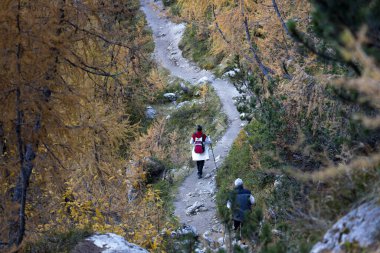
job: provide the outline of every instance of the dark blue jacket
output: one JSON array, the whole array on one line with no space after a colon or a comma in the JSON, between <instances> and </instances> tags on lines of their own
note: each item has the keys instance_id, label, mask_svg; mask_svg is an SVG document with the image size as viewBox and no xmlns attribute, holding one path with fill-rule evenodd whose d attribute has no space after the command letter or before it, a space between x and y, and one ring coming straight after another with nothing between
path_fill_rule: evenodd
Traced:
<instances>
[{"instance_id":1,"label":"dark blue jacket","mask_svg":"<svg viewBox=\"0 0 380 253\"><path fill-rule=\"evenodd\" d=\"M243 186L237 186L232 193L230 198L232 205L233 219L239 221L243 221L245 216L251 209L251 204L250 200L251 192L248 190L243 188Z\"/></svg>"}]
</instances>

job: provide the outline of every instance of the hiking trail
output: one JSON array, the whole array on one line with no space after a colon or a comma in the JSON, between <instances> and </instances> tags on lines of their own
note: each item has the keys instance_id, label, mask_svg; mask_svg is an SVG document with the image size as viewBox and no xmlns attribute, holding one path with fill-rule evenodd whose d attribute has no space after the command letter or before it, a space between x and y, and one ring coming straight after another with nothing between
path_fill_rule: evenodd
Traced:
<instances>
[{"instance_id":1,"label":"hiking trail","mask_svg":"<svg viewBox=\"0 0 380 253\"><path fill-rule=\"evenodd\" d=\"M239 93L232 84L225 80L215 77L211 72L201 69L197 65L182 57L182 53L178 46L185 29L185 24L176 24L170 21L163 13L164 8L161 1L147 0L141 0L141 8L145 14L149 25L152 28L155 45L154 56L158 64L170 71L171 75L181 78L193 84L203 77L207 77L210 81L221 101L223 112L227 115L229 124L227 130L218 142L213 141L213 150L219 167L228 153L242 126L242 122L233 100ZM216 170L211 151L210 154L210 160L205 163L202 180L197 178L197 169L194 167L192 171L182 183L179 189L174 203L175 207L175 215L179 218L180 222L191 226L196 229L198 234L211 243L222 237L223 228L216 216L216 204L215 202L216 190L215 180ZM196 203L204 206L194 215L186 215L186 209ZM192 133L189 133L188 139L190 140ZM207 135L207 128L205 132Z\"/></svg>"}]
</instances>

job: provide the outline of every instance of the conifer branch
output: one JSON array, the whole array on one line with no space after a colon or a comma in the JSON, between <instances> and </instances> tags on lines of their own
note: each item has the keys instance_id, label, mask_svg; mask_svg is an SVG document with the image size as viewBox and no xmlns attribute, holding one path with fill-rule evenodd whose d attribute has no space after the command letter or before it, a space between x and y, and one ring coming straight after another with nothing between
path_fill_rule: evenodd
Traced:
<instances>
[{"instance_id":1,"label":"conifer branch","mask_svg":"<svg viewBox=\"0 0 380 253\"><path fill-rule=\"evenodd\" d=\"M347 64L356 74L360 76L361 75L361 71L358 65L353 62L352 60L346 61L342 60L344 59L334 57L325 52L321 51L320 51L303 36L295 27L295 25L291 25L293 26L290 26L290 31L293 38L311 52L316 55L328 61L330 61L342 63Z\"/></svg>"}]
</instances>

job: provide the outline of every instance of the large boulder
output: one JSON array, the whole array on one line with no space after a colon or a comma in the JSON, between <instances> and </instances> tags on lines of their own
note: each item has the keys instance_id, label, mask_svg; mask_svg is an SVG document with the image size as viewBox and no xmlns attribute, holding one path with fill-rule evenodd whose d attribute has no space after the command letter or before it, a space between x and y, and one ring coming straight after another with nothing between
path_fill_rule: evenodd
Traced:
<instances>
[{"instance_id":1,"label":"large boulder","mask_svg":"<svg viewBox=\"0 0 380 253\"><path fill-rule=\"evenodd\" d=\"M380 249L380 204L378 200L368 202L351 211L335 223L332 228L328 230L324 237L322 242L319 242L312 248L311 253L322 253L326 252L339 253L347 252L352 247L358 247L364 249L369 249L371 253Z\"/></svg>"},{"instance_id":2,"label":"large boulder","mask_svg":"<svg viewBox=\"0 0 380 253\"><path fill-rule=\"evenodd\" d=\"M71 253L149 253L147 250L127 241L122 237L118 235L111 233L105 234L96 234L80 242L74 249Z\"/></svg>"}]
</instances>

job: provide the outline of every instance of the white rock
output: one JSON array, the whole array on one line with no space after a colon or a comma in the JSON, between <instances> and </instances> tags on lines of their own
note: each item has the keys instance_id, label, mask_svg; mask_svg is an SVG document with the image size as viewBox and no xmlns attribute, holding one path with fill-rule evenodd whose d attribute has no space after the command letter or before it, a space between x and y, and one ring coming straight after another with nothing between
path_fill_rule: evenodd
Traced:
<instances>
[{"instance_id":1,"label":"white rock","mask_svg":"<svg viewBox=\"0 0 380 253\"><path fill-rule=\"evenodd\" d=\"M169 100L171 101L175 101L177 99L177 95L174 93L165 93L163 96Z\"/></svg>"},{"instance_id":2,"label":"white rock","mask_svg":"<svg viewBox=\"0 0 380 253\"><path fill-rule=\"evenodd\" d=\"M111 233L109 233L105 234L97 234L85 239L92 242L99 248L103 248L105 249L100 252L105 253L149 253L148 251L134 244L128 242L121 236Z\"/></svg>"},{"instance_id":3,"label":"white rock","mask_svg":"<svg viewBox=\"0 0 380 253\"><path fill-rule=\"evenodd\" d=\"M238 73L240 72L240 69L236 68L235 69L228 71L223 74L223 77L233 77Z\"/></svg>"},{"instance_id":4,"label":"white rock","mask_svg":"<svg viewBox=\"0 0 380 253\"><path fill-rule=\"evenodd\" d=\"M205 76L201 78L197 81L197 84L204 84L211 83L211 80L206 76Z\"/></svg>"},{"instance_id":5,"label":"white rock","mask_svg":"<svg viewBox=\"0 0 380 253\"><path fill-rule=\"evenodd\" d=\"M178 109L188 104L190 104L190 101L182 101L184 102L179 102L181 103L177 104L176 109Z\"/></svg>"},{"instance_id":6,"label":"white rock","mask_svg":"<svg viewBox=\"0 0 380 253\"><path fill-rule=\"evenodd\" d=\"M319 242L312 248L311 253L317 253L328 252L337 253L346 252L344 245L347 243L357 243L359 247L364 249L375 246L379 246L380 230L380 206L378 201L372 201L366 203L351 211L346 215L335 223L332 228L328 230L323 239L322 242Z\"/></svg>"},{"instance_id":7,"label":"white rock","mask_svg":"<svg viewBox=\"0 0 380 253\"><path fill-rule=\"evenodd\" d=\"M280 179L276 179L274 183L274 186L277 191L282 185L282 183Z\"/></svg>"}]
</instances>

